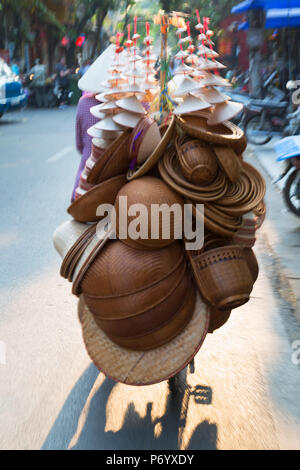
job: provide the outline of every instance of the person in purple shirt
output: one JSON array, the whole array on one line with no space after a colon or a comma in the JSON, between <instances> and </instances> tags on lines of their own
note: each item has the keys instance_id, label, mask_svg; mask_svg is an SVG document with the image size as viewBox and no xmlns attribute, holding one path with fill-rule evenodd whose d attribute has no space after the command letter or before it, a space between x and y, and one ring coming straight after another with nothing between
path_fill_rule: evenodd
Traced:
<instances>
[{"instance_id":1,"label":"person in purple shirt","mask_svg":"<svg viewBox=\"0 0 300 470\"><path fill-rule=\"evenodd\" d=\"M101 104L95 99L95 94L91 93L87 93L80 98L77 109L76 122L76 144L77 150L82 154L81 159L77 173L76 177L71 201L73 202L75 197L75 191L78 186L81 174L84 169L87 160L91 154L92 148L92 137L87 134L87 130L92 126L98 122L99 120L90 113L90 107Z\"/></svg>"}]
</instances>

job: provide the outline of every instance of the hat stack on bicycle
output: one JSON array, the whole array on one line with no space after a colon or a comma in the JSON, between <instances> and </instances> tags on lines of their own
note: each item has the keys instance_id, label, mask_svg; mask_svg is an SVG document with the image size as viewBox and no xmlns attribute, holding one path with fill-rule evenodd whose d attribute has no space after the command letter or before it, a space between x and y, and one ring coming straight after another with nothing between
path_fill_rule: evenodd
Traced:
<instances>
[{"instance_id":1,"label":"hat stack on bicycle","mask_svg":"<svg viewBox=\"0 0 300 470\"><path fill-rule=\"evenodd\" d=\"M125 53L117 42L106 90L98 96L102 103L91 110L100 120L89 132L94 138L92 155L87 162L85 172L86 184L68 210L73 219L56 229L54 243L62 258L61 275L73 283L73 294L79 297L79 314L85 346L92 360L104 374L120 382L132 385L147 385L165 380L175 375L192 360L200 348L208 332L212 332L226 323L232 310L248 302L258 274L258 265L254 252L255 234L265 217L265 183L260 173L242 159L247 143L243 131L228 120L240 111L240 105L232 102L218 88L229 85L216 71L224 67L216 59L208 17L201 24L198 12L198 54L193 46L188 23L185 39L185 28L178 28L179 50L176 56L182 62L175 73L182 75L181 82L171 98L178 103L172 113L163 117L160 127L143 105L145 93L153 90L157 85L153 77L154 58L151 53L152 38L147 24L144 59L139 56L136 43L139 37L135 26L132 40L129 27ZM185 203L191 208L193 221L204 221L204 243L200 249L186 250L183 217ZM166 237L161 217L155 228L152 207L178 207L180 211L170 211L170 229ZM108 218L106 204L112 204L115 210ZM131 226L147 228L143 230L130 230ZM137 204L145 209L136 213ZM204 214L199 208L204 204Z\"/></svg>"}]
</instances>

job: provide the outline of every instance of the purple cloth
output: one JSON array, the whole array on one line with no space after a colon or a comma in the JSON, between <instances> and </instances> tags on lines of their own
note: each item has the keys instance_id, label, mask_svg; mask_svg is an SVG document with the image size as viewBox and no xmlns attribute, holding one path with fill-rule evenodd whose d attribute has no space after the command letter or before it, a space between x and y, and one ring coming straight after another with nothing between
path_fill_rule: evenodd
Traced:
<instances>
[{"instance_id":1,"label":"purple cloth","mask_svg":"<svg viewBox=\"0 0 300 470\"><path fill-rule=\"evenodd\" d=\"M92 138L87 133L88 128L89 128L98 122L99 120L90 113L90 108L95 105L100 104L96 99L94 94L88 93L81 97L79 101L77 109L76 122L76 145L77 149L82 155L76 177L73 191L72 196L72 202L75 196L75 192L78 186L81 174L84 169L87 160L91 154L92 148Z\"/></svg>"}]
</instances>

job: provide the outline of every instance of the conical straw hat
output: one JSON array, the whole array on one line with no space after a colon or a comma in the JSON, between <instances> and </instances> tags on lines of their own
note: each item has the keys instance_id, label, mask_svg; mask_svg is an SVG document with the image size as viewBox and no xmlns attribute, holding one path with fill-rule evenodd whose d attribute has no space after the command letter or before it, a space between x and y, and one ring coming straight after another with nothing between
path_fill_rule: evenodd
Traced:
<instances>
[{"instance_id":1,"label":"conical straw hat","mask_svg":"<svg viewBox=\"0 0 300 470\"><path fill-rule=\"evenodd\" d=\"M173 94L173 96L178 97L184 96L189 93L198 88L198 84L193 80L187 77L184 77L179 86Z\"/></svg>"},{"instance_id":2,"label":"conical straw hat","mask_svg":"<svg viewBox=\"0 0 300 470\"><path fill-rule=\"evenodd\" d=\"M141 114L145 114L146 112L144 108L136 96L133 95L133 96L125 98L122 99L117 101L116 104L118 107L131 112Z\"/></svg>"},{"instance_id":3,"label":"conical straw hat","mask_svg":"<svg viewBox=\"0 0 300 470\"><path fill-rule=\"evenodd\" d=\"M97 118L99 119L103 119L105 118L105 114L100 111L99 106L101 106L102 105L97 105L90 108L90 110L91 114Z\"/></svg>"},{"instance_id":4,"label":"conical straw hat","mask_svg":"<svg viewBox=\"0 0 300 470\"><path fill-rule=\"evenodd\" d=\"M108 117L104 119L95 124L95 126L94 126L97 130L114 131L120 131L124 130L124 127L122 127L115 122L114 121L111 117Z\"/></svg>"},{"instance_id":5,"label":"conical straw hat","mask_svg":"<svg viewBox=\"0 0 300 470\"><path fill-rule=\"evenodd\" d=\"M110 45L98 58L91 66L78 82L78 87L82 90L90 92L100 92L104 90L104 88L100 83L106 80L110 77L108 70L112 65L114 61L114 46Z\"/></svg>"},{"instance_id":6,"label":"conical straw hat","mask_svg":"<svg viewBox=\"0 0 300 470\"><path fill-rule=\"evenodd\" d=\"M176 70L175 73L175 75L184 74L191 74L193 72L193 68L184 64L180 64Z\"/></svg>"},{"instance_id":7,"label":"conical straw hat","mask_svg":"<svg viewBox=\"0 0 300 470\"><path fill-rule=\"evenodd\" d=\"M123 126L129 128L134 128L137 124L141 118L141 114L132 113L132 112L125 111L113 116L113 118L114 122L121 126Z\"/></svg>"},{"instance_id":8,"label":"conical straw hat","mask_svg":"<svg viewBox=\"0 0 300 470\"><path fill-rule=\"evenodd\" d=\"M138 83L132 83L130 84L125 86L123 92L128 94L126 95L129 96L133 94L144 95L145 95L145 92ZM118 98L121 99L121 98L122 97Z\"/></svg>"},{"instance_id":9,"label":"conical straw hat","mask_svg":"<svg viewBox=\"0 0 300 470\"><path fill-rule=\"evenodd\" d=\"M208 103L212 104L216 104L225 102L230 100L230 97L220 92L216 88L210 87L212 88L202 88L196 96L200 96L204 98Z\"/></svg>"},{"instance_id":10,"label":"conical straw hat","mask_svg":"<svg viewBox=\"0 0 300 470\"><path fill-rule=\"evenodd\" d=\"M188 95L184 100L184 102L178 106L177 106L173 112L175 115L186 114L192 112L210 108L212 104L210 104L203 99L190 95Z\"/></svg>"},{"instance_id":11,"label":"conical straw hat","mask_svg":"<svg viewBox=\"0 0 300 470\"><path fill-rule=\"evenodd\" d=\"M225 79L216 75L210 74L212 73L207 73L205 78L203 80L202 84L205 86L220 86L222 87L227 86L231 87L231 85L228 80Z\"/></svg>"},{"instance_id":12,"label":"conical straw hat","mask_svg":"<svg viewBox=\"0 0 300 470\"><path fill-rule=\"evenodd\" d=\"M108 377L118 382L126 384L139 386L144 385L149 385L164 381L177 374L189 364L199 350L204 340L208 330L210 318L209 309L198 294L196 304L193 315L182 331L173 339L164 345L152 350L143 352L126 349L112 342L108 337L97 325L93 316L85 304L83 296L80 299L78 307L79 318L81 323L84 342L88 353L96 366L100 370Z\"/></svg>"},{"instance_id":13,"label":"conical straw hat","mask_svg":"<svg viewBox=\"0 0 300 470\"><path fill-rule=\"evenodd\" d=\"M209 117L207 123L210 125L216 125L229 120L236 115L240 113L243 108L243 104L241 103L234 102L230 101L231 102L225 101L227 102L221 103L216 105L212 113Z\"/></svg>"},{"instance_id":14,"label":"conical straw hat","mask_svg":"<svg viewBox=\"0 0 300 470\"><path fill-rule=\"evenodd\" d=\"M192 63L196 64L198 63L199 57L195 54L190 54L186 60L187 63Z\"/></svg>"},{"instance_id":15,"label":"conical straw hat","mask_svg":"<svg viewBox=\"0 0 300 470\"><path fill-rule=\"evenodd\" d=\"M115 101L107 101L109 102L102 103L102 104L98 106L98 110L103 113L112 112L119 109Z\"/></svg>"},{"instance_id":16,"label":"conical straw hat","mask_svg":"<svg viewBox=\"0 0 300 470\"><path fill-rule=\"evenodd\" d=\"M226 68L225 66L217 61L215 61L208 59L204 59L204 61L202 61L198 67L198 70L207 70L222 69Z\"/></svg>"},{"instance_id":17,"label":"conical straw hat","mask_svg":"<svg viewBox=\"0 0 300 470\"><path fill-rule=\"evenodd\" d=\"M96 95L95 97L98 101L104 103L102 102L106 102L109 101L105 98L104 94L105 96L105 92L103 92L101 93Z\"/></svg>"}]
</instances>

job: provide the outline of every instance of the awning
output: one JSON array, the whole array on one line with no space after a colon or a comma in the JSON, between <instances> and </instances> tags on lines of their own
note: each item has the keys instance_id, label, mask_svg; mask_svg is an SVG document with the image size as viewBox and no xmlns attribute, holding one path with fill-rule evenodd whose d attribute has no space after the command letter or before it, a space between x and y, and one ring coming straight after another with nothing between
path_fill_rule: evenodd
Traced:
<instances>
[{"instance_id":1,"label":"awning","mask_svg":"<svg viewBox=\"0 0 300 470\"><path fill-rule=\"evenodd\" d=\"M231 13L242 13L252 9L262 9L266 10L273 9L295 9L299 8L299 0L245 0L232 8Z\"/></svg>"},{"instance_id":2,"label":"awning","mask_svg":"<svg viewBox=\"0 0 300 470\"><path fill-rule=\"evenodd\" d=\"M289 27L300 27L300 0L247 0L232 8L232 13L239 13L247 11L247 10L263 8L266 12L266 16L265 29L269 29ZM245 30L249 28L248 22L240 23L239 30Z\"/></svg>"},{"instance_id":3,"label":"awning","mask_svg":"<svg viewBox=\"0 0 300 470\"><path fill-rule=\"evenodd\" d=\"M247 11L251 9L264 9L265 5L266 2L263 0L246 0L233 7L231 11L233 13L242 13Z\"/></svg>"},{"instance_id":4,"label":"awning","mask_svg":"<svg viewBox=\"0 0 300 470\"><path fill-rule=\"evenodd\" d=\"M278 8L268 9L266 12L266 20L265 27L266 29L288 27L300 27L300 7L297 8Z\"/></svg>"}]
</instances>

